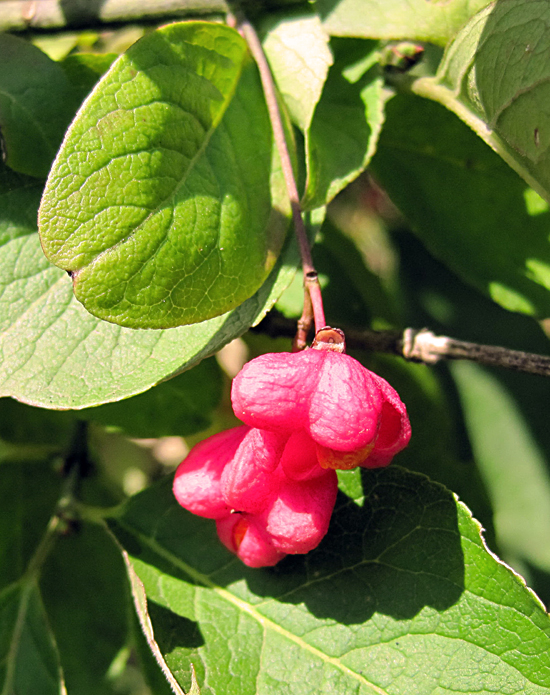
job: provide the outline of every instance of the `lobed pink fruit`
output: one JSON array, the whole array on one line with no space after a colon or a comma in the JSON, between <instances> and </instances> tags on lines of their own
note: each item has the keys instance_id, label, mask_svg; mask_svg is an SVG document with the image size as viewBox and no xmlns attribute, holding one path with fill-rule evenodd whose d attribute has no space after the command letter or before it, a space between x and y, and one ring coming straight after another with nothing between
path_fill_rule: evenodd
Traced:
<instances>
[{"instance_id":1,"label":"lobed pink fruit","mask_svg":"<svg viewBox=\"0 0 550 695\"><path fill-rule=\"evenodd\" d=\"M405 407L392 387L384 380L344 353L309 348L303 352L266 354L249 362L233 381L232 394L233 410L246 425L215 435L195 446L176 471L173 490L179 504L193 513L216 520L218 534L223 544L250 567L272 566L287 554L305 553L315 548L326 534L337 494L337 477L334 469L347 469L359 466L370 468L388 465L395 454L407 445L410 437L410 426Z\"/></svg>"},{"instance_id":2,"label":"lobed pink fruit","mask_svg":"<svg viewBox=\"0 0 550 695\"><path fill-rule=\"evenodd\" d=\"M370 468L387 465L396 453L406 446L410 438L410 425L406 410L397 393L385 380L365 368L355 359L345 354L323 350L308 349L302 352L265 354L247 363L233 381L231 396L235 415L249 426L279 432L305 432L316 444L319 464L325 468L347 469L360 465Z\"/></svg>"}]
</instances>

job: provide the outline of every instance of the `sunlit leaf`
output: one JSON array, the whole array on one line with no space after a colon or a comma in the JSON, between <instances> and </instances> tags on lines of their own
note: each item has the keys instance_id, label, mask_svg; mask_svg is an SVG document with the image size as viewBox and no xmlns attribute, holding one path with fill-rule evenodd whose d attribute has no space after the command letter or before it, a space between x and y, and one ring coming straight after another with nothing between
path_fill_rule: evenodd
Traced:
<instances>
[{"instance_id":1,"label":"sunlit leaf","mask_svg":"<svg viewBox=\"0 0 550 695\"><path fill-rule=\"evenodd\" d=\"M545 2L526 2L522 0L502 0L489 5L475 16L462 30L449 47L436 77L419 79L412 88L415 92L444 104L466 122L482 138L543 197L550 202L550 122L546 106L550 93L549 81L550 75L550 8ZM533 266L532 273L549 284L549 269Z\"/></svg>"},{"instance_id":2,"label":"sunlit leaf","mask_svg":"<svg viewBox=\"0 0 550 695\"><path fill-rule=\"evenodd\" d=\"M41 238L45 253L58 266L71 273L76 296L89 311L100 318L134 328L167 328L204 321L235 308L258 290L277 261L288 225L288 206L258 73L238 32L224 25L202 22L171 24L145 36L118 59L94 90L72 124L48 179L39 215Z\"/></svg>"},{"instance_id":3,"label":"sunlit leaf","mask_svg":"<svg viewBox=\"0 0 550 695\"><path fill-rule=\"evenodd\" d=\"M263 47L269 60L279 91L285 102L292 120L304 131L308 128L316 105L320 98L329 68L333 61L332 55L328 44L329 38L322 26L318 16L312 13L301 13L278 19L270 19L266 36L263 42Z\"/></svg>"},{"instance_id":4,"label":"sunlit leaf","mask_svg":"<svg viewBox=\"0 0 550 695\"><path fill-rule=\"evenodd\" d=\"M306 132L306 154L307 178L303 204L306 209L316 208L327 203L365 169L375 151L384 116L384 103L386 96L383 89L383 80L377 64L379 54L377 41L364 41L336 40L332 42L336 62L331 68L319 102L314 112L310 127Z\"/></svg>"},{"instance_id":5,"label":"sunlit leaf","mask_svg":"<svg viewBox=\"0 0 550 695\"><path fill-rule=\"evenodd\" d=\"M371 38L394 39L400 38L421 40L444 45L473 14L489 3L489 0L447 0L443 2L420 0L353 0L317 0L317 5L327 31L333 35Z\"/></svg>"}]
</instances>

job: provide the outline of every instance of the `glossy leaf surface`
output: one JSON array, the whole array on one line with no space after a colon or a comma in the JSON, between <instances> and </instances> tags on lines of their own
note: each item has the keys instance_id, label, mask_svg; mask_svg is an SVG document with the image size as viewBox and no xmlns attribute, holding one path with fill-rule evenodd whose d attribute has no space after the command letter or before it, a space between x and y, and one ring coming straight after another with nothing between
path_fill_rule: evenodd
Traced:
<instances>
[{"instance_id":1,"label":"glossy leaf surface","mask_svg":"<svg viewBox=\"0 0 550 695\"><path fill-rule=\"evenodd\" d=\"M464 279L473 284L505 308L542 318L550 317L550 244L548 240L549 207L489 148L452 114L436 104L410 96L398 95L386 107L387 118L373 166L378 179L430 251Z\"/></svg>"},{"instance_id":2,"label":"glossy leaf surface","mask_svg":"<svg viewBox=\"0 0 550 695\"><path fill-rule=\"evenodd\" d=\"M541 695L550 687L550 620L536 598L515 575L484 548L479 526L448 491L422 476L394 467L362 476L363 497L358 504L342 496L328 534L317 550L306 556L289 557L273 569L248 570L219 544L212 522L189 515L173 501L169 479L132 499L110 525L127 551L147 593L155 636L167 663L184 688L189 685L189 664L194 663L202 693L246 694L331 692L335 694L356 693L431 694L437 688L450 692L502 693L512 691Z\"/></svg>"},{"instance_id":3,"label":"glossy leaf surface","mask_svg":"<svg viewBox=\"0 0 550 695\"><path fill-rule=\"evenodd\" d=\"M46 177L66 129L76 109L77 102L69 81L61 67L45 55L42 51L26 41L12 35L2 34L0 38L0 63L2 67L0 74L0 127L2 147L7 165L18 172L37 177Z\"/></svg>"},{"instance_id":4,"label":"glossy leaf surface","mask_svg":"<svg viewBox=\"0 0 550 695\"><path fill-rule=\"evenodd\" d=\"M401 0L316 0L326 29L329 33L339 36L352 36L370 38L395 39L403 38L421 40L444 45L473 14L488 4L488 0L448 0L444 2L426 2L426 0L409 0L405 3Z\"/></svg>"},{"instance_id":5,"label":"glossy leaf surface","mask_svg":"<svg viewBox=\"0 0 550 695\"><path fill-rule=\"evenodd\" d=\"M112 67L86 101L70 129L47 182L39 217L43 250L53 262L71 274L77 298L97 317L132 328L167 328L203 321L235 308L254 293L267 277L281 250L288 223L286 197L280 193L271 129L257 71L239 34L229 27L212 23L190 22L166 26L137 41Z\"/></svg>"}]
</instances>

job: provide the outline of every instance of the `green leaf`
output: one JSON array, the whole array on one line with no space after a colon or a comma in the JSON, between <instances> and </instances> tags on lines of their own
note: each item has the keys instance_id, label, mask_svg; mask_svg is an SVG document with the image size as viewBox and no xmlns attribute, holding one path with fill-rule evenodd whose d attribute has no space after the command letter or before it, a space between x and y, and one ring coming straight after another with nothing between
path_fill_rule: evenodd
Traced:
<instances>
[{"instance_id":1,"label":"green leaf","mask_svg":"<svg viewBox=\"0 0 550 695\"><path fill-rule=\"evenodd\" d=\"M295 124L305 132L309 126L314 109L321 95L329 68L333 61L331 52L328 44L329 38L323 28L318 16L310 12L290 16L286 15L281 19L270 18L263 44L280 93L286 104L290 117Z\"/></svg>"},{"instance_id":2,"label":"green leaf","mask_svg":"<svg viewBox=\"0 0 550 695\"><path fill-rule=\"evenodd\" d=\"M545 3L520 0L501 0L480 11L463 29L449 47L435 78L420 79L412 86L415 92L442 103L458 115L543 197L550 201L550 122L546 105L549 97L550 60L547 53L550 48L550 9Z\"/></svg>"},{"instance_id":3,"label":"green leaf","mask_svg":"<svg viewBox=\"0 0 550 695\"><path fill-rule=\"evenodd\" d=\"M11 241L0 248L0 396L11 396L27 403L48 408L82 408L119 400L144 391L168 377L190 368L219 349L262 319L294 276L299 257L294 239L290 238L285 250L268 279L257 293L234 311L200 324L168 330L135 331L95 319L74 297L70 280L64 272L51 266L43 255L37 233Z\"/></svg>"},{"instance_id":4,"label":"green leaf","mask_svg":"<svg viewBox=\"0 0 550 695\"><path fill-rule=\"evenodd\" d=\"M9 34L1 34L0 39L0 63L2 67L0 74L0 132L7 165L18 172L37 177L46 177L69 122L73 116L77 105L71 86L62 68L32 44Z\"/></svg>"},{"instance_id":5,"label":"green leaf","mask_svg":"<svg viewBox=\"0 0 550 695\"><path fill-rule=\"evenodd\" d=\"M42 182L35 179L15 172L0 162L0 246L14 238L35 232L37 227L36 219L43 188Z\"/></svg>"},{"instance_id":6,"label":"green leaf","mask_svg":"<svg viewBox=\"0 0 550 695\"><path fill-rule=\"evenodd\" d=\"M118 653L125 644L128 636L128 592L125 568L119 550L105 529L94 524L84 523L58 539L42 570L40 584L49 622L54 631L68 692L83 695L107 694L115 691L110 686L107 676L108 669Z\"/></svg>"},{"instance_id":7,"label":"green leaf","mask_svg":"<svg viewBox=\"0 0 550 695\"><path fill-rule=\"evenodd\" d=\"M60 695L62 691L62 679L55 641L48 622L36 582L40 565L39 548L46 533L49 520L53 513L59 496L59 479L44 462L34 463L19 462L13 463L8 462L0 464L0 692L4 695L35 692L47 695Z\"/></svg>"},{"instance_id":8,"label":"green leaf","mask_svg":"<svg viewBox=\"0 0 550 695\"><path fill-rule=\"evenodd\" d=\"M37 587L32 584L14 584L0 594L0 682L1 692L6 695L21 693L40 693L44 695L62 695L64 691L54 638L49 628L43 605Z\"/></svg>"},{"instance_id":9,"label":"green leaf","mask_svg":"<svg viewBox=\"0 0 550 695\"><path fill-rule=\"evenodd\" d=\"M385 95L383 89L383 80L377 64L379 54L377 42L371 41L341 39L332 41L335 61L331 68L320 100L316 107L310 127L306 133L306 152L307 178L303 204L306 209L312 209L328 203L339 192L365 169L375 151L378 138L383 121Z\"/></svg>"},{"instance_id":10,"label":"green leaf","mask_svg":"<svg viewBox=\"0 0 550 695\"><path fill-rule=\"evenodd\" d=\"M207 428L210 424L209 416L220 400L222 391L221 371L214 358L202 362L194 368L158 385L144 393L130 399L80 411L80 417L121 429L129 436L143 438L159 437L173 435L186 436Z\"/></svg>"},{"instance_id":11,"label":"green leaf","mask_svg":"<svg viewBox=\"0 0 550 695\"><path fill-rule=\"evenodd\" d=\"M490 0L448 0L442 2L419 0L351 0L317 0L316 5L323 20L325 29L331 34L339 36L349 36L386 39L416 39L443 45L454 36L464 23L476 12L488 4Z\"/></svg>"},{"instance_id":12,"label":"green leaf","mask_svg":"<svg viewBox=\"0 0 550 695\"><path fill-rule=\"evenodd\" d=\"M548 462L533 436L517 405L512 397L496 378L474 363L453 363L452 370L460 395L476 461L485 480L495 513L494 523L499 545L510 561L527 560L531 565L550 572L550 548L548 544L548 529L550 525L550 477L548 473Z\"/></svg>"},{"instance_id":13,"label":"green leaf","mask_svg":"<svg viewBox=\"0 0 550 695\"><path fill-rule=\"evenodd\" d=\"M311 554L287 558L273 569L255 570L246 568L217 541L213 522L187 514L172 499L170 479L133 498L109 525L126 549L147 594L156 640L171 671L184 688L189 685L189 663L194 663L202 692L214 695L329 692L343 695L352 692L432 695L435 691L488 694L514 692L541 695L550 688L550 620L540 603L519 578L485 549L478 524L447 490L423 477L392 466L382 471L363 472L363 507L342 497L325 540Z\"/></svg>"},{"instance_id":14,"label":"green leaf","mask_svg":"<svg viewBox=\"0 0 550 695\"><path fill-rule=\"evenodd\" d=\"M372 166L381 184L412 225L414 230L432 253L444 262L463 279L473 284L505 308L541 318L550 317L550 245L548 239L549 211L531 215L526 199L529 192L525 184L504 162L452 114L436 104L413 96L397 95L386 106L386 122Z\"/></svg>"},{"instance_id":15,"label":"green leaf","mask_svg":"<svg viewBox=\"0 0 550 695\"><path fill-rule=\"evenodd\" d=\"M378 280L366 267L357 247L327 219L317 235L315 245L312 250L314 264L318 272L323 295L324 310L327 323L332 326L353 326L358 329L370 327L371 310L383 312L387 307L387 298L382 292ZM288 318L297 320L302 314L304 297L303 272L298 271L292 283L279 299L275 309Z\"/></svg>"},{"instance_id":16,"label":"green leaf","mask_svg":"<svg viewBox=\"0 0 550 695\"><path fill-rule=\"evenodd\" d=\"M154 636L154 632L150 617L148 612L147 599L143 584L136 573L127 553L123 550L123 555L127 570L135 609L138 617L141 629L151 653L170 686L172 692L176 695L186 695L180 687L177 680L172 674L166 663ZM192 665L191 667L192 675L192 690L196 689L196 681Z\"/></svg>"},{"instance_id":17,"label":"green leaf","mask_svg":"<svg viewBox=\"0 0 550 695\"><path fill-rule=\"evenodd\" d=\"M281 174L257 69L248 54L245 42L234 29L214 23L190 22L168 25L144 37L119 58L94 90L72 124L49 177L40 210L40 230L45 253L54 263L71 273L76 296L93 315L132 328L166 328L203 321L238 307L262 285L278 258L288 226L289 203L281 183Z\"/></svg>"}]
</instances>

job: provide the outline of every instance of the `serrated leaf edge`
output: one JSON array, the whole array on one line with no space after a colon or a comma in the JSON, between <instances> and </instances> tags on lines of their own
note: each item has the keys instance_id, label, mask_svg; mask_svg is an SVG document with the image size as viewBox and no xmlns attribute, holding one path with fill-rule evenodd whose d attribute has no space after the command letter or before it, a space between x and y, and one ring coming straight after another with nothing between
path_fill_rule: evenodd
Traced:
<instances>
[{"instance_id":1,"label":"serrated leaf edge","mask_svg":"<svg viewBox=\"0 0 550 695\"><path fill-rule=\"evenodd\" d=\"M457 505L463 510L465 514L475 527L480 539L483 550L487 552L495 562L503 567L511 573L522 587L527 591L538 606L547 614L547 608L535 591L528 586L524 577L520 574L512 567L505 562L490 549L486 542L484 535L484 529L481 523L475 518L467 505L461 501L456 493L452 493Z\"/></svg>"}]
</instances>

